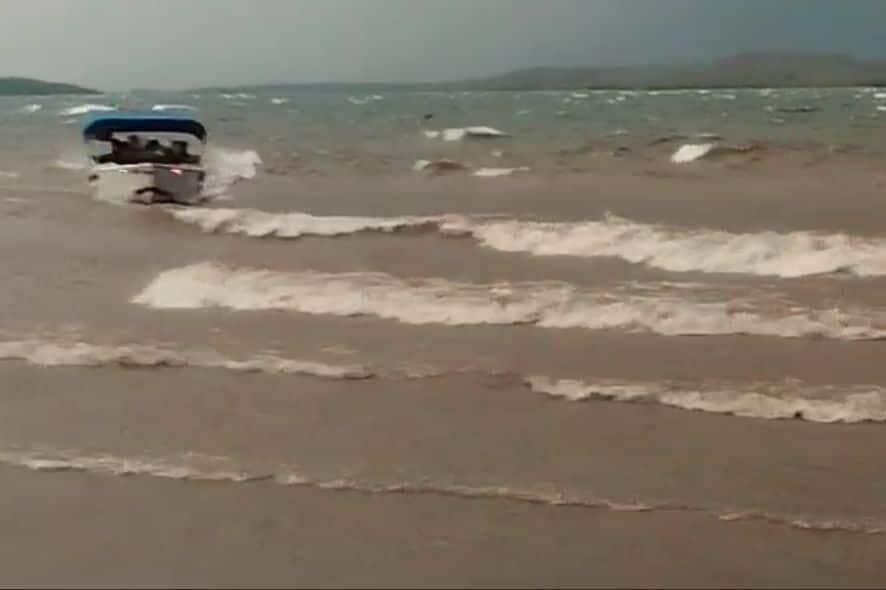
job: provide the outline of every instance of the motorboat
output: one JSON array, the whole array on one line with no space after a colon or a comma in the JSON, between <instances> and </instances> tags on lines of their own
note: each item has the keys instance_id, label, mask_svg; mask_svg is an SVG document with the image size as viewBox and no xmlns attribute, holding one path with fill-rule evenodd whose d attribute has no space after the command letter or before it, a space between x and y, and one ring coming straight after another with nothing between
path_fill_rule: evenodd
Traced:
<instances>
[{"instance_id":1,"label":"motorboat","mask_svg":"<svg viewBox=\"0 0 886 590\"><path fill-rule=\"evenodd\" d=\"M202 194L206 173L202 163L208 133L203 124L196 120L191 112L114 112L93 112L85 118L82 125L83 139L89 145L92 163L89 180L98 199L118 201L122 200L147 204L158 203L198 204L204 199Z\"/></svg>"}]
</instances>

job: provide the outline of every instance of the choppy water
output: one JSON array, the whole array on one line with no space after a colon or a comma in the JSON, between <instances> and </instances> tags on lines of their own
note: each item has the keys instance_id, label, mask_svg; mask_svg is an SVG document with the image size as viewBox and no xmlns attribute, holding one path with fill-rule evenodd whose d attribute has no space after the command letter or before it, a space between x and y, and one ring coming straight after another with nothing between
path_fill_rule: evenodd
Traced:
<instances>
[{"instance_id":1,"label":"choppy water","mask_svg":"<svg viewBox=\"0 0 886 590\"><path fill-rule=\"evenodd\" d=\"M851 146L871 150L883 150L886 94L877 89L714 90L657 91L401 93L355 95L319 92L236 94L210 92L169 94L141 92L94 97L85 103L81 97L7 98L0 100L0 119L5 129L0 145L7 167L39 170L34 164L73 159L79 152L76 118L89 110L112 108L139 109L192 107L210 127L215 143L258 150L270 168L277 171L405 172L419 159L452 158L494 168L526 165L544 168L577 166L594 148L642 150L653 140L677 135L704 141L713 134L738 145L755 142L789 145ZM490 127L510 135L494 141L466 141L457 130L473 126Z\"/></svg>"},{"instance_id":2,"label":"choppy water","mask_svg":"<svg viewBox=\"0 0 886 590\"><path fill-rule=\"evenodd\" d=\"M0 273L0 369L8 386L0 419L0 463L35 470L213 481L232 486L260 479L335 493L408 494L515 501L555 508L705 515L727 539L742 521L803 535L877 533L886 525L878 451L886 418L886 369L881 361L886 325L886 219L883 215L886 94L871 89L415 94L108 94L88 104L72 96L0 100L0 246L5 264ZM78 116L97 108L150 108L195 107L212 135L207 162L213 200L198 208L116 206L91 199L83 178L85 158L77 137Z\"/></svg>"}]
</instances>

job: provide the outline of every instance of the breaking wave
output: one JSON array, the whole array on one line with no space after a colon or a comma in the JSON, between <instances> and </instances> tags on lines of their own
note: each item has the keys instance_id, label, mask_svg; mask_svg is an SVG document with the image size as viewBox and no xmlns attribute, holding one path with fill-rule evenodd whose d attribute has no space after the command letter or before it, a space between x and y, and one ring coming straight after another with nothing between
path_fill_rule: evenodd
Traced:
<instances>
[{"instance_id":1,"label":"breaking wave","mask_svg":"<svg viewBox=\"0 0 886 590\"><path fill-rule=\"evenodd\" d=\"M344 217L318 217L300 213L276 214L255 210L242 209L204 208L170 209L171 215L178 220L199 226L204 232L221 232L247 235L253 237L263 237L296 238L308 235L317 236L334 236L351 234L363 231L391 232L409 227L433 226L438 223L437 218L404 217L400 218Z\"/></svg>"},{"instance_id":2,"label":"breaking wave","mask_svg":"<svg viewBox=\"0 0 886 590\"><path fill-rule=\"evenodd\" d=\"M302 375L336 379L365 379L374 375L367 367L354 365L336 366L317 362L286 359L271 355L260 355L238 360L229 358L212 351L181 351L150 345L103 346L80 342L50 342L38 340L0 341L0 360L18 360L42 367L61 367L66 366L89 367L117 366L132 367L188 367L222 369L238 372L257 372L273 374L285 374Z\"/></svg>"},{"instance_id":3,"label":"breaking wave","mask_svg":"<svg viewBox=\"0 0 886 590\"><path fill-rule=\"evenodd\" d=\"M604 399L625 402L650 402L690 410L772 420L785 419L799 419L812 422L833 423L886 422L886 389L878 386L810 386L788 381L781 383L745 384L734 383L726 384L647 383L610 381L588 382L566 379L557 380L541 376L526 379L527 385L536 392L573 401Z\"/></svg>"},{"instance_id":4,"label":"breaking wave","mask_svg":"<svg viewBox=\"0 0 886 590\"><path fill-rule=\"evenodd\" d=\"M677 272L733 273L776 276L786 278L841 272L850 272L859 276L886 275L886 240L856 237L843 234L823 234L805 231L787 233L765 232L740 234L708 229L688 230L638 223L609 215L604 221L565 223L503 221L477 224L469 221L462 227L451 223L443 230L471 235L485 246L508 252L526 252L538 255L564 255L590 257L617 257L629 262Z\"/></svg>"},{"instance_id":5,"label":"breaking wave","mask_svg":"<svg viewBox=\"0 0 886 590\"><path fill-rule=\"evenodd\" d=\"M826 234L804 231L785 233L770 232L736 233L710 229L691 230L639 223L610 215L601 221L575 222L540 222L509 220L483 220L460 215L421 217L368 218L340 216L324 217L300 213L276 214L247 209L220 209L196 208L173 213L177 219L199 226L205 231L233 233L250 236L292 238L308 235L339 235L367 231L389 231L410 227L436 227L442 234L473 237L486 247L505 252L524 252L539 256L554 255L589 257L611 257L668 271L746 274L790 278L839 272L848 272L861 277L886 275L886 239L865 238L842 234Z\"/></svg>"},{"instance_id":6,"label":"breaking wave","mask_svg":"<svg viewBox=\"0 0 886 590\"><path fill-rule=\"evenodd\" d=\"M113 477L151 477L193 482L210 482L234 484L260 482L283 486L302 487L333 492L347 492L363 494L382 494L444 496L456 498L502 500L554 507L567 507L625 512L643 512L664 511L702 514L725 523L741 521L757 521L809 531L866 534L882 534L885 528L877 522L829 520L819 520L769 513L759 510L721 511L700 507L658 502L620 501L561 491L523 489L504 486L483 486L424 481L372 482L353 479L317 479L306 476L296 469L284 466L272 471L247 469L228 458L192 453L161 457L143 456L120 456L103 453L91 453L70 449L40 448L27 449L15 448L0 449L0 464L40 472L80 472Z\"/></svg>"},{"instance_id":7,"label":"breaking wave","mask_svg":"<svg viewBox=\"0 0 886 590\"><path fill-rule=\"evenodd\" d=\"M224 193L228 188L240 180L255 178L258 168L263 163L261 158L255 150L236 150L219 147L211 147L203 157L207 172L207 176L204 187L204 194L208 196L217 196Z\"/></svg>"},{"instance_id":8,"label":"breaking wave","mask_svg":"<svg viewBox=\"0 0 886 590\"><path fill-rule=\"evenodd\" d=\"M650 332L665 335L714 335L745 334L791 338L816 337L846 340L880 339L886 337L886 317L881 313L859 311L819 310L772 302L734 299L716 302L693 300L690 288L659 294L582 290L568 284L554 282L481 284L460 284L441 279L402 279L381 273L352 273L330 274L314 272L289 273L250 269L235 269L213 263L202 263L169 270L158 275L141 293L134 297L132 302L159 309L191 309L219 307L237 310L278 310L344 316L374 316L410 324L481 325L529 324L546 328L616 329L633 332Z\"/></svg>"},{"instance_id":9,"label":"breaking wave","mask_svg":"<svg viewBox=\"0 0 886 590\"><path fill-rule=\"evenodd\" d=\"M671 162L677 164L688 164L699 160L711 158L717 156L740 155L745 155L752 154L760 149L759 146L753 144L747 145L728 145L710 142L712 143L694 144L689 144L681 146L670 158ZM699 137L704 138L702 133Z\"/></svg>"},{"instance_id":10,"label":"breaking wave","mask_svg":"<svg viewBox=\"0 0 886 590\"><path fill-rule=\"evenodd\" d=\"M706 156L715 148L715 144L711 143L703 144L689 144L681 146L671 157L671 162L679 164L692 162L700 159Z\"/></svg>"}]
</instances>

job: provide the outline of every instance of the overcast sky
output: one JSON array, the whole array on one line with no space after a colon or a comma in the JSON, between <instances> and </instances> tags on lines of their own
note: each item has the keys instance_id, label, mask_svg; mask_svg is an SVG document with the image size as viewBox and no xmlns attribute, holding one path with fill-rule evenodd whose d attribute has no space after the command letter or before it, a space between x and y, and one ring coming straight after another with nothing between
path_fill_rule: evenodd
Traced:
<instances>
[{"instance_id":1,"label":"overcast sky","mask_svg":"<svg viewBox=\"0 0 886 590\"><path fill-rule=\"evenodd\" d=\"M338 81L425 81L489 75L520 67L684 62L704 60L741 51L764 50L838 52L886 58L886 0L22 0L0 0L0 75L21 75L85 84L107 89L138 87L174 88L243 83Z\"/></svg>"}]
</instances>

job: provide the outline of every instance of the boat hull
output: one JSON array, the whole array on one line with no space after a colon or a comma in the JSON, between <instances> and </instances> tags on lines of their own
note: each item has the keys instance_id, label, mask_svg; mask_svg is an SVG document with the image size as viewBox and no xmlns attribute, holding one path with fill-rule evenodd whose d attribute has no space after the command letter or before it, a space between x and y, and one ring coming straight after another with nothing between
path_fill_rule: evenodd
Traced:
<instances>
[{"instance_id":1,"label":"boat hull","mask_svg":"<svg viewBox=\"0 0 886 590\"><path fill-rule=\"evenodd\" d=\"M89 179L97 199L115 202L129 202L146 204L163 203L174 203L188 205L198 204L204 200L202 193L205 176L205 171L197 166L183 166L156 164L136 164L132 165L112 165L98 166L92 169Z\"/></svg>"}]
</instances>

